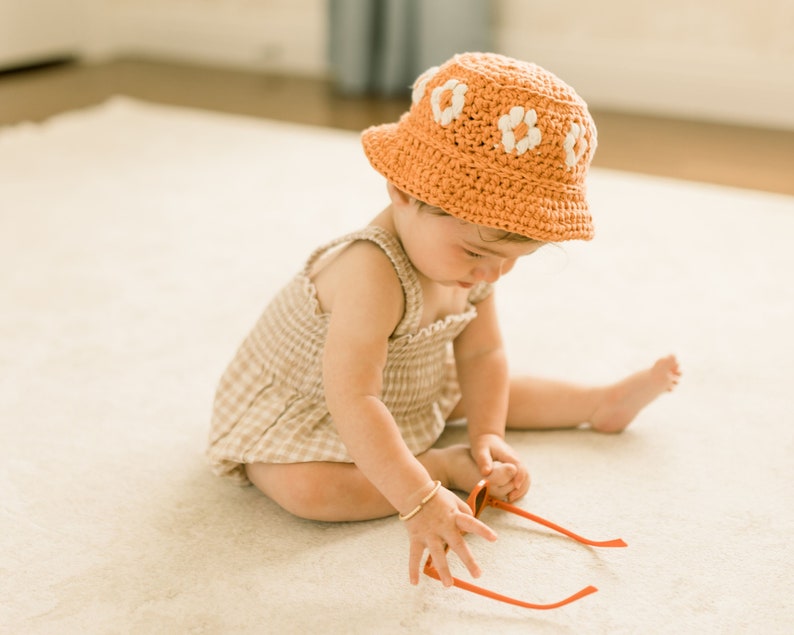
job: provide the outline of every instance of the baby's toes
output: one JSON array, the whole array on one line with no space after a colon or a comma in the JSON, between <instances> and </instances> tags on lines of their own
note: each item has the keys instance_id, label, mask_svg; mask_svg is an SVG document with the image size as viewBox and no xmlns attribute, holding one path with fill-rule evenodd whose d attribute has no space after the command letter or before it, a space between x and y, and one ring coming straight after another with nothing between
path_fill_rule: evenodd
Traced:
<instances>
[{"instance_id":1,"label":"baby's toes","mask_svg":"<svg viewBox=\"0 0 794 635\"><path fill-rule=\"evenodd\" d=\"M519 469L514 464L498 462L494 461L492 473L488 477L489 491L492 495L498 498L504 498L514 489L514 485L513 481Z\"/></svg>"}]
</instances>

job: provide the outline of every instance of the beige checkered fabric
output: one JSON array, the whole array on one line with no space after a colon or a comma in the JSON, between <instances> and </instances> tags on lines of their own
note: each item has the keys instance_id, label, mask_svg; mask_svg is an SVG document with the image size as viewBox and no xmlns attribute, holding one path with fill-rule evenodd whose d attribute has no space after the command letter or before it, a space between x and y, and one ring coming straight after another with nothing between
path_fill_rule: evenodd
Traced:
<instances>
[{"instance_id":1,"label":"beige checkered fabric","mask_svg":"<svg viewBox=\"0 0 794 635\"><path fill-rule=\"evenodd\" d=\"M243 465L254 462L291 463L313 461L352 462L327 409L323 391L321 359L330 316L321 312L309 274L316 262L334 249L356 240L369 240L379 246L391 260L402 284L406 300L404 316L389 341L387 365L384 371L382 400L393 415L407 446L415 455L424 452L435 443L459 397L459 393L451 351L451 342L477 314L473 304L485 298L491 290L489 285L480 285L473 290L467 310L419 329L422 312L422 292L416 273L397 239L385 230L372 226L340 238L314 252L303 269L270 303L222 376L216 395L207 452L215 473L230 477L241 484L248 484Z\"/></svg>"}]
</instances>

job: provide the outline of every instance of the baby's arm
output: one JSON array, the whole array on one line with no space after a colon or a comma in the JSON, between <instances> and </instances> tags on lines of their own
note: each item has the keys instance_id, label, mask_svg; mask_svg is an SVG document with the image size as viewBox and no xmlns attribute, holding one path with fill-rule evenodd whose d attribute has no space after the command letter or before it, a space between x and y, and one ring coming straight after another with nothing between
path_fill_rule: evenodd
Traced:
<instances>
[{"instance_id":1,"label":"baby's arm","mask_svg":"<svg viewBox=\"0 0 794 635\"><path fill-rule=\"evenodd\" d=\"M525 494L529 486L529 474L519 457L504 440L509 392L509 377L506 356L498 323L494 292L477 305L477 316L455 340L455 355L457 371L462 393L462 405L467 421L473 456L485 477L490 473L494 459L516 465L517 472L513 481L514 491L510 493L509 500L516 500Z\"/></svg>"},{"instance_id":2,"label":"baby's arm","mask_svg":"<svg viewBox=\"0 0 794 635\"><path fill-rule=\"evenodd\" d=\"M331 315L323 359L323 379L327 404L341 437L356 464L397 510L406 510L416 492L421 491L431 480L427 471L408 450L390 413L381 400L382 375L386 362L389 336L401 319L404 301L401 287L391 264L379 248L369 242L359 242L352 245L331 264L335 268L334 279L339 281L326 301Z\"/></svg>"},{"instance_id":3,"label":"baby's arm","mask_svg":"<svg viewBox=\"0 0 794 635\"><path fill-rule=\"evenodd\" d=\"M404 301L402 289L393 267L383 252L370 243L361 242L351 246L332 263L335 269L332 276L327 276L323 295L331 315L323 359L323 379L328 407L343 441L356 465L396 510L405 514L411 511L434 488L433 480L425 467L408 449L391 414L381 400L383 370L386 363L389 337L401 319ZM454 493L443 488L406 524L411 540L409 566L411 583L418 582L420 560L425 549L429 550L445 584L452 584L443 547L446 542L458 555L474 576L480 572L460 532L473 532L489 539L496 538L492 531L472 516L467 506Z\"/></svg>"}]
</instances>

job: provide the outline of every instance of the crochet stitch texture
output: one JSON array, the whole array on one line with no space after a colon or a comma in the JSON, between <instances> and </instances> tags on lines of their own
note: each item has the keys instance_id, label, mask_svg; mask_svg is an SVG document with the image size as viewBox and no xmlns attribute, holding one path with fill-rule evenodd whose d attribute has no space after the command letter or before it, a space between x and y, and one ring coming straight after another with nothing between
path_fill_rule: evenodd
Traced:
<instances>
[{"instance_id":1,"label":"crochet stitch texture","mask_svg":"<svg viewBox=\"0 0 794 635\"><path fill-rule=\"evenodd\" d=\"M596 128L584 101L570 86L540 66L492 53L465 53L424 72L414 83L411 108L397 122L370 127L362 133L363 148L372 166L392 183L414 197L468 222L513 232L543 241L590 240L595 232L586 198L586 175L597 144Z\"/></svg>"}]
</instances>

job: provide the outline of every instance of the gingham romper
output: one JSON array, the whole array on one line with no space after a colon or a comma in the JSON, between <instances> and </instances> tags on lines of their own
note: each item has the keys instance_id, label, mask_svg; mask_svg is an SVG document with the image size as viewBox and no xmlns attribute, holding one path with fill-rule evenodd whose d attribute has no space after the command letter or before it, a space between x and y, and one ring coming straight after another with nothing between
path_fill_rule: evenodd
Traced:
<instances>
[{"instance_id":1,"label":"gingham romper","mask_svg":"<svg viewBox=\"0 0 794 635\"><path fill-rule=\"evenodd\" d=\"M473 289L464 313L451 315L420 329L419 325L423 309L422 290L415 271L396 237L380 227L369 227L340 238L316 250L309 258L302 271L275 296L241 346L222 377L216 393L207 453L216 474L230 477L241 485L249 484L242 464L257 462L292 463L313 461L352 462L327 409L322 383L322 356L330 315L321 311L310 275L319 259L333 250L357 240L368 240L379 246L391 260L402 284L405 300L404 315L389 340L381 399L392 414L410 451L416 455L425 451L437 441L451 412L460 397L451 350L451 342L477 314L474 304L485 299L492 287L482 283Z\"/></svg>"}]
</instances>

